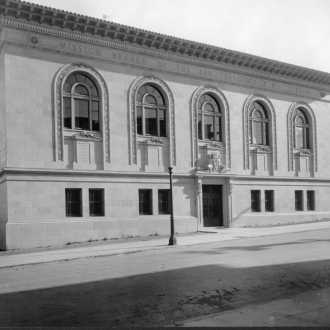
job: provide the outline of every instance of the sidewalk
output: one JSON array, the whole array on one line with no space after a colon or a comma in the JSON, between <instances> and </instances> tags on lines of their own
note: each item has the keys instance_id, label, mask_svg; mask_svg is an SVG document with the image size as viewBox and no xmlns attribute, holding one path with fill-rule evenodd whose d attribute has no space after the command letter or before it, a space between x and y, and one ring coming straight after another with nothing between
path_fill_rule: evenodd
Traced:
<instances>
[{"instance_id":1,"label":"sidewalk","mask_svg":"<svg viewBox=\"0 0 330 330\"><path fill-rule=\"evenodd\" d=\"M330 221L320 222L273 227L251 228L232 228L215 230L211 228L207 233L191 235L176 238L179 243L175 246L168 246L169 237L163 237L150 239L148 237L133 241L128 240L116 242L109 241L102 244L86 246L86 243L80 247L65 246L48 250L39 251L37 249L26 251L6 251L0 252L0 268L52 262L64 261L85 258L115 255L162 249L177 248L181 246L187 246L203 244L208 244L218 242L266 236L295 233L318 230L330 229Z\"/></svg>"},{"instance_id":2,"label":"sidewalk","mask_svg":"<svg viewBox=\"0 0 330 330\"><path fill-rule=\"evenodd\" d=\"M305 327L321 327L330 326L330 288L304 293L287 299L281 299L266 303L253 305L246 307L206 317L201 317L182 322L178 322L170 326L193 327L255 327L259 326L266 327L284 327L288 326Z\"/></svg>"}]
</instances>

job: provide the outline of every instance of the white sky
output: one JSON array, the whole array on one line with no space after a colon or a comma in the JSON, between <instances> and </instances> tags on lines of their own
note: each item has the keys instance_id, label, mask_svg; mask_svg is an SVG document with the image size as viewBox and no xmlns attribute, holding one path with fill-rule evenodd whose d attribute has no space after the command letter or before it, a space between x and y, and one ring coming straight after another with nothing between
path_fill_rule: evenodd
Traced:
<instances>
[{"instance_id":1,"label":"white sky","mask_svg":"<svg viewBox=\"0 0 330 330\"><path fill-rule=\"evenodd\" d=\"M107 15L109 21L185 39L191 40L272 59L327 72L330 72L330 0L186 0L33 0L29 2L88 16L103 19L103 15Z\"/></svg>"}]
</instances>

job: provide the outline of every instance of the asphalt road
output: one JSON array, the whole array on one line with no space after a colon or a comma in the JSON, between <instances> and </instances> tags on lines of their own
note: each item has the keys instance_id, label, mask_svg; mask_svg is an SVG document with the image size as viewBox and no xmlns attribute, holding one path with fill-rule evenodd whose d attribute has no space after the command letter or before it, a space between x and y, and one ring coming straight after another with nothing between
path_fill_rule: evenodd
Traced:
<instances>
[{"instance_id":1,"label":"asphalt road","mask_svg":"<svg viewBox=\"0 0 330 330\"><path fill-rule=\"evenodd\" d=\"M139 327L168 325L197 316L211 314L248 305L252 303L270 301L315 289L330 287L330 230L308 232L238 240L185 247L177 247L161 250L107 257L102 257L39 265L0 269L0 327L43 326L76 326Z\"/></svg>"}]
</instances>

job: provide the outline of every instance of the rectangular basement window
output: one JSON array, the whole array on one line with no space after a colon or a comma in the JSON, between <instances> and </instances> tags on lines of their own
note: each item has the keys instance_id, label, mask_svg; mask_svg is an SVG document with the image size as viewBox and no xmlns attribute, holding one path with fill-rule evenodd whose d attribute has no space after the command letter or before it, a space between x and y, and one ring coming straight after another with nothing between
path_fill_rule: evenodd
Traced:
<instances>
[{"instance_id":1,"label":"rectangular basement window","mask_svg":"<svg viewBox=\"0 0 330 330\"><path fill-rule=\"evenodd\" d=\"M251 212L260 212L260 190L251 190Z\"/></svg>"},{"instance_id":2,"label":"rectangular basement window","mask_svg":"<svg viewBox=\"0 0 330 330\"><path fill-rule=\"evenodd\" d=\"M104 189L89 189L89 206L90 216L104 216Z\"/></svg>"},{"instance_id":3,"label":"rectangular basement window","mask_svg":"<svg viewBox=\"0 0 330 330\"><path fill-rule=\"evenodd\" d=\"M81 217L82 215L82 193L81 189L65 189L66 207L66 216L71 217Z\"/></svg>"},{"instance_id":4,"label":"rectangular basement window","mask_svg":"<svg viewBox=\"0 0 330 330\"><path fill-rule=\"evenodd\" d=\"M303 211L303 191L299 190L300 191L295 191L295 210L298 211Z\"/></svg>"},{"instance_id":5,"label":"rectangular basement window","mask_svg":"<svg viewBox=\"0 0 330 330\"><path fill-rule=\"evenodd\" d=\"M170 190L168 189L161 189L163 190L158 190L158 210L159 214L170 214Z\"/></svg>"},{"instance_id":6,"label":"rectangular basement window","mask_svg":"<svg viewBox=\"0 0 330 330\"><path fill-rule=\"evenodd\" d=\"M265 211L268 212L273 212L274 210L274 191L272 190L265 190Z\"/></svg>"},{"instance_id":7,"label":"rectangular basement window","mask_svg":"<svg viewBox=\"0 0 330 330\"><path fill-rule=\"evenodd\" d=\"M315 191L307 191L307 210L310 211L314 211L315 209Z\"/></svg>"},{"instance_id":8,"label":"rectangular basement window","mask_svg":"<svg viewBox=\"0 0 330 330\"><path fill-rule=\"evenodd\" d=\"M152 213L152 190L150 189L140 189L139 192L139 214L142 215L151 215Z\"/></svg>"}]
</instances>

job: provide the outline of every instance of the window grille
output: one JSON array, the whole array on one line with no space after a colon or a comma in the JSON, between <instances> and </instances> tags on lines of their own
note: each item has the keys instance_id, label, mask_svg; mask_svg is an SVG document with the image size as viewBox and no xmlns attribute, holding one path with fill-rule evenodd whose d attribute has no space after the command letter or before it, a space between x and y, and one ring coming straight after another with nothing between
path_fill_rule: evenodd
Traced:
<instances>
[{"instance_id":1,"label":"window grille","mask_svg":"<svg viewBox=\"0 0 330 330\"><path fill-rule=\"evenodd\" d=\"M102 189L90 189L89 192L89 204L90 216L104 216L104 190Z\"/></svg>"},{"instance_id":2,"label":"window grille","mask_svg":"<svg viewBox=\"0 0 330 330\"><path fill-rule=\"evenodd\" d=\"M274 191L272 190L265 190L265 211L268 212L273 212L274 210Z\"/></svg>"},{"instance_id":3,"label":"window grille","mask_svg":"<svg viewBox=\"0 0 330 330\"><path fill-rule=\"evenodd\" d=\"M251 211L254 212L260 212L260 191L258 190L252 190L251 193Z\"/></svg>"},{"instance_id":4,"label":"window grille","mask_svg":"<svg viewBox=\"0 0 330 330\"><path fill-rule=\"evenodd\" d=\"M79 217L83 215L82 214L81 189L67 189L65 190L66 200L66 216L70 216L74 217L75 216Z\"/></svg>"},{"instance_id":5,"label":"window grille","mask_svg":"<svg viewBox=\"0 0 330 330\"><path fill-rule=\"evenodd\" d=\"M310 211L314 211L315 209L315 191L307 191L307 210Z\"/></svg>"},{"instance_id":6,"label":"window grille","mask_svg":"<svg viewBox=\"0 0 330 330\"><path fill-rule=\"evenodd\" d=\"M152 214L152 207L151 194L151 190L139 190L139 214L142 215L148 215Z\"/></svg>"},{"instance_id":7,"label":"window grille","mask_svg":"<svg viewBox=\"0 0 330 330\"><path fill-rule=\"evenodd\" d=\"M171 204L170 197L170 190L166 189L168 190L159 190L158 193L158 208L159 214L170 214L170 208Z\"/></svg>"}]
</instances>

